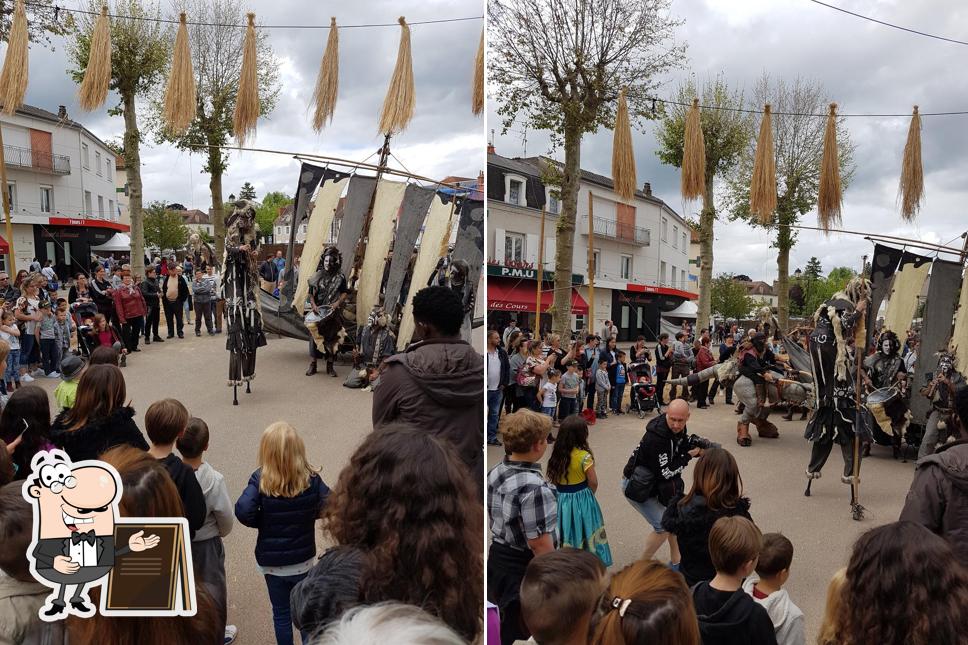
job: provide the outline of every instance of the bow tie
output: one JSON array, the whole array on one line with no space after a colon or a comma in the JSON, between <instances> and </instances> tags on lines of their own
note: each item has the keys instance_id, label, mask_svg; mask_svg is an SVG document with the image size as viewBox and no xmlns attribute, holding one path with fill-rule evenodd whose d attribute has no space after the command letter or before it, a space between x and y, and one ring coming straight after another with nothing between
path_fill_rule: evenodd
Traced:
<instances>
[{"instance_id":1,"label":"bow tie","mask_svg":"<svg viewBox=\"0 0 968 645\"><path fill-rule=\"evenodd\" d=\"M70 539L72 545L77 545L78 543L86 541L90 545L95 545L96 541L96 536L93 530L85 532L76 532L71 534Z\"/></svg>"}]
</instances>

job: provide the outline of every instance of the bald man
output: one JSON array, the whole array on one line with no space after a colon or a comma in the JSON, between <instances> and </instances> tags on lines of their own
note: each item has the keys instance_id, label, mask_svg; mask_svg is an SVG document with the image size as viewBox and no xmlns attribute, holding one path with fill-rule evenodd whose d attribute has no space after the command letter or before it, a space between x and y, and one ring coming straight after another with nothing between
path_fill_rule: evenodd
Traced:
<instances>
[{"instance_id":1,"label":"bald man","mask_svg":"<svg viewBox=\"0 0 968 645\"><path fill-rule=\"evenodd\" d=\"M664 413L654 418L648 423L645 434L631 455L623 471L622 487L628 501L651 525L653 532L647 537L643 558L651 559L660 546L668 539L672 563L677 566L680 558L678 546L675 536L668 533L662 527L661 522L666 507L674 497L685 491L681 474L691 459L703 453L701 448L690 448L686 425L690 415L689 404L681 398L671 401ZM631 480L640 485L628 490Z\"/></svg>"}]
</instances>

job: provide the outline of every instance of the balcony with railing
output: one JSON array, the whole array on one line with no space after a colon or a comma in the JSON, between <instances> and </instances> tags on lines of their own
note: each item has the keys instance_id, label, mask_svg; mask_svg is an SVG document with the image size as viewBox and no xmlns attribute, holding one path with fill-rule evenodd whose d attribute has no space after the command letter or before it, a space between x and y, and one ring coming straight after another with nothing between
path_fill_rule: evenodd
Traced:
<instances>
[{"instance_id":1,"label":"balcony with railing","mask_svg":"<svg viewBox=\"0 0 968 645\"><path fill-rule=\"evenodd\" d=\"M56 154L8 145L4 145L4 155L6 165L41 172L58 175L71 175L70 160L69 156Z\"/></svg>"},{"instance_id":2,"label":"balcony with railing","mask_svg":"<svg viewBox=\"0 0 968 645\"><path fill-rule=\"evenodd\" d=\"M650 246L650 230L645 228L635 226L613 220L597 217L593 217L594 236L639 246ZM581 217L578 226L579 232L583 235L588 236L588 215Z\"/></svg>"}]
</instances>

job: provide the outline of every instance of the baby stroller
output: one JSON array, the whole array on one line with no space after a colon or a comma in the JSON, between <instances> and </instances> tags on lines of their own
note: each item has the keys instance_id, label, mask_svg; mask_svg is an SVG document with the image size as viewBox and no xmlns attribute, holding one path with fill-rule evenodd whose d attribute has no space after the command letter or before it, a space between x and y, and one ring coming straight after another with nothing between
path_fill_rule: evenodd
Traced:
<instances>
[{"instance_id":1,"label":"baby stroller","mask_svg":"<svg viewBox=\"0 0 968 645\"><path fill-rule=\"evenodd\" d=\"M646 414L654 410L660 411L657 390L653 382L651 366L646 362L629 364L629 372L632 382L630 398L629 412L637 411L640 419L645 418Z\"/></svg>"},{"instance_id":2,"label":"baby stroller","mask_svg":"<svg viewBox=\"0 0 968 645\"><path fill-rule=\"evenodd\" d=\"M94 317L98 312L95 304L90 302L83 303L75 302L70 309L74 324L77 331L77 336L78 340L77 347L83 357L88 358L96 345L96 340L92 340L90 336L90 332L92 328L92 321Z\"/></svg>"}]
</instances>

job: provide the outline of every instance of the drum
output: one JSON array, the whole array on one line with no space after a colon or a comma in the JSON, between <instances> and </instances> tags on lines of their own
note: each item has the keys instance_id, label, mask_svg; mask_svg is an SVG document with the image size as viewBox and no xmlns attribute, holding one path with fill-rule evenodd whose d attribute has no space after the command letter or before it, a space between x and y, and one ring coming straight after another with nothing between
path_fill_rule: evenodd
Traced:
<instances>
[{"instance_id":1,"label":"drum","mask_svg":"<svg viewBox=\"0 0 968 645\"><path fill-rule=\"evenodd\" d=\"M900 391L895 386L873 390L867 397L866 407L876 423L872 424L872 432L874 440L879 444L891 446L896 443L894 426L900 427L904 425L908 410Z\"/></svg>"}]
</instances>

